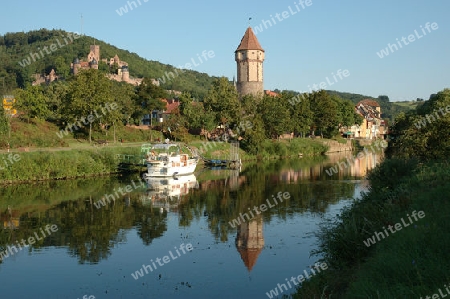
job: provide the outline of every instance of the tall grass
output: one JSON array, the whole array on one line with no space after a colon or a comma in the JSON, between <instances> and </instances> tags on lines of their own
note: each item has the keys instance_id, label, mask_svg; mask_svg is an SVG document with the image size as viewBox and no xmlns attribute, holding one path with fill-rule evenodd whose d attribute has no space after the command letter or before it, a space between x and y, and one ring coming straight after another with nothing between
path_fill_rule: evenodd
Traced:
<instances>
[{"instance_id":1,"label":"tall grass","mask_svg":"<svg viewBox=\"0 0 450 299\"><path fill-rule=\"evenodd\" d=\"M294 298L379 298L418 298L435 293L450 281L450 261L448 257L450 223L449 219L450 211L450 168L448 163L434 163L426 165L419 164L415 161L387 160L375 169L369 176L371 183L370 191L354 202L352 206L344 210L337 220L324 222L319 233L319 249L314 252L330 265L330 269L311 281L304 283ZM383 231L383 227L398 223L414 210L425 212L424 218L368 247L363 242L377 232Z\"/></svg>"},{"instance_id":2,"label":"tall grass","mask_svg":"<svg viewBox=\"0 0 450 299\"><path fill-rule=\"evenodd\" d=\"M115 154L139 154L139 148L132 148L121 147L117 148L108 148L85 150L78 150L47 152L25 152L14 155L19 155L20 160L16 162L12 163L8 160L9 154L0 154L0 183L7 183L25 181L36 181L54 179L63 179L111 174L117 172L118 160ZM8 161L6 166L4 161Z\"/></svg>"}]
</instances>

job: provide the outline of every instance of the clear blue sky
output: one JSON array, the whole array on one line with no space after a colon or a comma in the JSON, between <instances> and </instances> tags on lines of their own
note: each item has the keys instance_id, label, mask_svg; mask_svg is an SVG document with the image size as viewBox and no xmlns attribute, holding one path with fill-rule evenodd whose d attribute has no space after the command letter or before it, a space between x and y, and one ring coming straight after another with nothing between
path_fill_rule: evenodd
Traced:
<instances>
[{"instance_id":1,"label":"clear blue sky","mask_svg":"<svg viewBox=\"0 0 450 299\"><path fill-rule=\"evenodd\" d=\"M252 27L260 25L263 20L270 20L271 14L277 23L257 34L259 41L266 52L266 59L264 65L264 89L287 89L301 91L308 91L311 85L329 81L325 89L359 93L375 97L382 94L388 95L391 101L421 98L428 99L429 95L450 86L450 35L449 0L420 1L416 0L383 0L373 1L351 0L311 0L312 5L303 7L295 0L270 1L266 0L238 0L216 1L194 0L184 1L174 0L170 1L142 0L134 0L138 7L131 10L126 0L96 1L79 0L43 1L22 0L2 2L2 23L0 33L35 30L40 28L59 29L76 32L81 32L81 13L83 17L83 33L138 54L144 58L178 66L185 64L204 50L213 50L216 56L192 69L218 76L225 76L231 79L236 72L234 53L247 27L250 16ZM396 44L399 50L389 50L389 55L381 58L376 54L389 44ZM420 26L424 27L427 22L436 22L439 28L424 35ZM400 39L414 33L416 29L419 37L406 45ZM334 81L333 76L339 69L348 71L350 75ZM115 11L127 5L129 10L121 16ZM285 20L281 15L282 11L287 11ZM275 13L280 14L281 22L276 18ZM397 37L403 47L397 45Z\"/></svg>"}]
</instances>

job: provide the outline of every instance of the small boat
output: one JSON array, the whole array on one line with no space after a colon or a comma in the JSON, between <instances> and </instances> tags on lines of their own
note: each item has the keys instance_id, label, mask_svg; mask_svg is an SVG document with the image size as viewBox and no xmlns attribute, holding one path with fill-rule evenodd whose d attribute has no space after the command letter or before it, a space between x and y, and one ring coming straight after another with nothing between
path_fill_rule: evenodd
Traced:
<instances>
[{"instance_id":1,"label":"small boat","mask_svg":"<svg viewBox=\"0 0 450 299\"><path fill-rule=\"evenodd\" d=\"M160 143L152 145L147 151L145 157L146 159L147 171L144 175L144 179L150 177L172 177L191 174L195 171L199 158L197 157L190 157L189 154L183 153L179 145L174 143Z\"/></svg>"}]
</instances>

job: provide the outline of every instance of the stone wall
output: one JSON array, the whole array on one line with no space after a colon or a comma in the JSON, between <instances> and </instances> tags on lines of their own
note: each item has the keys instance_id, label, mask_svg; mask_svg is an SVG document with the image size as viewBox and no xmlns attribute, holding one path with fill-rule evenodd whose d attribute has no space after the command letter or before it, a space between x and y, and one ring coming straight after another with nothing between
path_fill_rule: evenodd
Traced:
<instances>
[{"instance_id":1,"label":"stone wall","mask_svg":"<svg viewBox=\"0 0 450 299\"><path fill-rule=\"evenodd\" d=\"M333 140L328 140L326 141L322 141L323 143L329 147L327 153L332 153L341 152L352 151L353 149L352 145L351 140L346 140L348 141L344 144Z\"/></svg>"}]
</instances>

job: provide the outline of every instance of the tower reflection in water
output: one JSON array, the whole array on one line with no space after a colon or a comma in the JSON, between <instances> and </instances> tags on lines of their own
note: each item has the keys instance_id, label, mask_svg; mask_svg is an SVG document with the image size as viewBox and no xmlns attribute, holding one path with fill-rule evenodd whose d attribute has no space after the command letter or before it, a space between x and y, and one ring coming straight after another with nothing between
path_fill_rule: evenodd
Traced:
<instances>
[{"instance_id":1,"label":"tower reflection in water","mask_svg":"<svg viewBox=\"0 0 450 299\"><path fill-rule=\"evenodd\" d=\"M264 247L263 222L261 214L248 222L244 222L237 227L237 233L235 243L237 249L240 254L243 261L249 272L252 270L256 263L259 255L262 251Z\"/></svg>"}]
</instances>

